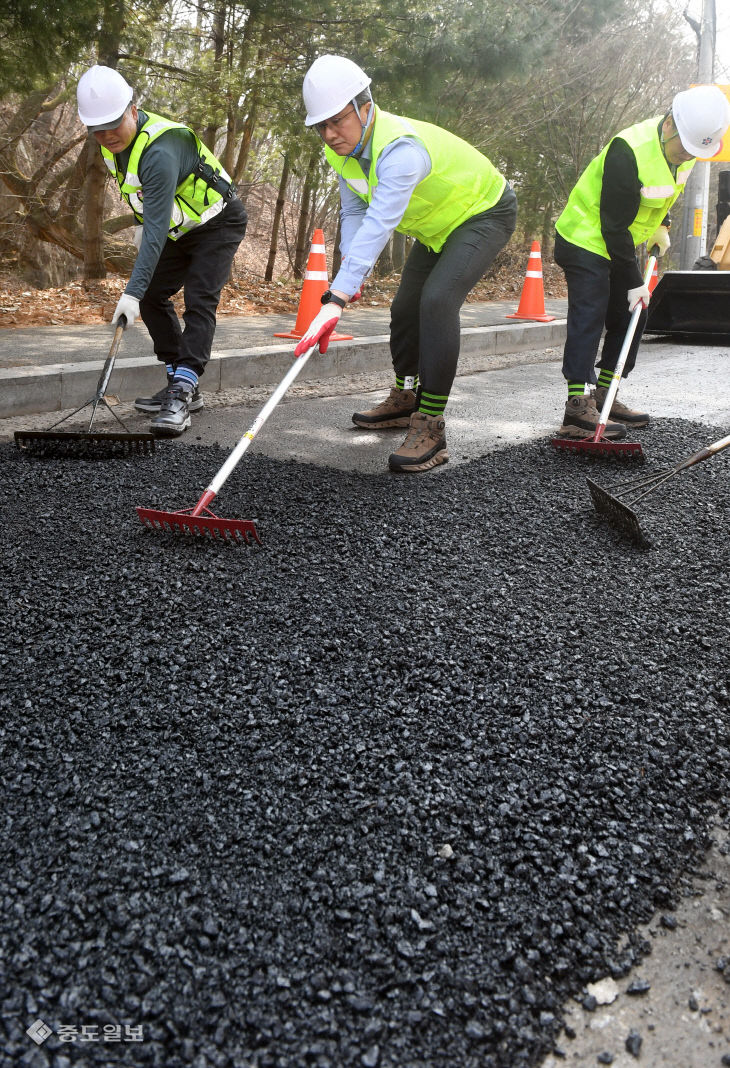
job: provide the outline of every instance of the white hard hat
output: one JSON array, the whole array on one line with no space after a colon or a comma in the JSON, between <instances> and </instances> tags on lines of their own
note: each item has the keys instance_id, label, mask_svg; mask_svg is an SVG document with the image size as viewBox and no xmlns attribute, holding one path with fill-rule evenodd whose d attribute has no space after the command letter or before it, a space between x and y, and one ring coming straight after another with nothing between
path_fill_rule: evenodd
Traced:
<instances>
[{"instance_id":1,"label":"white hard hat","mask_svg":"<svg viewBox=\"0 0 730 1068\"><path fill-rule=\"evenodd\" d=\"M334 116L371 84L371 80L357 64L345 57L330 55L323 55L314 62L306 73L303 84L303 98L307 113L305 125L310 126Z\"/></svg>"},{"instance_id":2,"label":"white hard hat","mask_svg":"<svg viewBox=\"0 0 730 1068\"><path fill-rule=\"evenodd\" d=\"M77 88L77 97L78 113L82 122L92 131L117 128L133 96L133 90L118 71L102 65L94 65L81 76Z\"/></svg>"},{"instance_id":3,"label":"white hard hat","mask_svg":"<svg viewBox=\"0 0 730 1068\"><path fill-rule=\"evenodd\" d=\"M723 137L730 124L730 103L720 88L715 85L700 85L677 93L672 103L672 115L682 144L686 151L697 157L710 158L719 151Z\"/></svg>"}]
</instances>

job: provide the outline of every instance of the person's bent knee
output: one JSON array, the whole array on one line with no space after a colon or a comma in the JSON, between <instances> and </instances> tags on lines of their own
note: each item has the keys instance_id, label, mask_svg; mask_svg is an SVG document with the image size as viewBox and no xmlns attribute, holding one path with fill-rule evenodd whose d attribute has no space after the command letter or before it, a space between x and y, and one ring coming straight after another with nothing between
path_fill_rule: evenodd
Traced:
<instances>
[{"instance_id":1,"label":"person's bent knee","mask_svg":"<svg viewBox=\"0 0 730 1068\"><path fill-rule=\"evenodd\" d=\"M435 288L432 290L424 289L420 303L421 323L438 321L443 323L451 318L458 320L461 304L454 300L452 296L442 290Z\"/></svg>"}]
</instances>

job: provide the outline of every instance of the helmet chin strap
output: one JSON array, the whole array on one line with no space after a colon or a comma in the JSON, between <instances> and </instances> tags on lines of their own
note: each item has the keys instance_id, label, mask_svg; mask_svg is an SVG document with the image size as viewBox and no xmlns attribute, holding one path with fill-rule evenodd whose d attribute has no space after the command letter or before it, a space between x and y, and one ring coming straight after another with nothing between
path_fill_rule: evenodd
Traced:
<instances>
[{"instance_id":1,"label":"helmet chin strap","mask_svg":"<svg viewBox=\"0 0 730 1068\"><path fill-rule=\"evenodd\" d=\"M345 157L345 161L350 158L355 156L361 149L364 145L368 128L372 114L374 103L371 97L365 122L361 122L361 136L357 144L349 154ZM356 99L353 99L352 103L356 111L359 115Z\"/></svg>"},{"instance_id":2,"label":"helmet chin strap","mask_svg":"<svg viewBox=\"0 0 730 1068\"><path fill-rule=\"evenodd\" d=\"M663 121L661 134L660 137L660 145L662 149L662 153L670 168L675 170L678 165L670 162L667 158L665 147L669 142L680 136L676 126L676 123L670 111ZM667 137L664 136L663 126L667 119L671 119L674 130L674 133Z\"/></svg>"}]
</instances>

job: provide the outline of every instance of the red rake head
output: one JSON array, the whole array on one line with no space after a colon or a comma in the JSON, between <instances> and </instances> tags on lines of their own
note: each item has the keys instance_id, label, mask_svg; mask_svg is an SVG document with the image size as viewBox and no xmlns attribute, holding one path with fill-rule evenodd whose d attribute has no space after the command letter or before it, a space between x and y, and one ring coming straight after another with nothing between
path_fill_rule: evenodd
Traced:
<instances>
[{"instance_id":1,"label":"red rake head","mask_svg":"<svg viewBox=\"0 0 730 1068\"><path fill-rule=\"evenodd\" d=\"M641 444L637 442L609 441L603 439L597 442L590 439L552 438L552 445L559 450L577 452L604 458L629 459L637 459L643 461L644 457Z\"/></svg>"},{"instance_id":2,"label":"red rake head","mask_svg":"<svg viewBox=\"0 0 730 1068\"><path fill-rule=\"evenodd\" d=\"M204 537L233 544L262 544L254 520L228 520L216 516L209 509L205 509L205 513L194 517L191 509L169 512L137 507L136 511L142 523L149 529L157 532L174 533Z\"/></svg>"}]
</instances>

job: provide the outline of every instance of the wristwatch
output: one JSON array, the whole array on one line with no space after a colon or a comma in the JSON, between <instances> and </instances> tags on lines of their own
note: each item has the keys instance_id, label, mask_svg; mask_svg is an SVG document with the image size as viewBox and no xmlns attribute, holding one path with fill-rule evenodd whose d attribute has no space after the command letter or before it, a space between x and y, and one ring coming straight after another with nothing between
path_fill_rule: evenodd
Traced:
<instances>
[{"instance_id":1,"label":"wristwatch","mask_svg":"<svg viewBox=\"0 0 730 1068\"><path fill-rule=\"evenodd\" d=\"M347 301L340 297L334 294L328 289L321 295L321 304L325 305L331 302L336 304L343 309L346 307Z\"/></svg>"}]
</instances>

